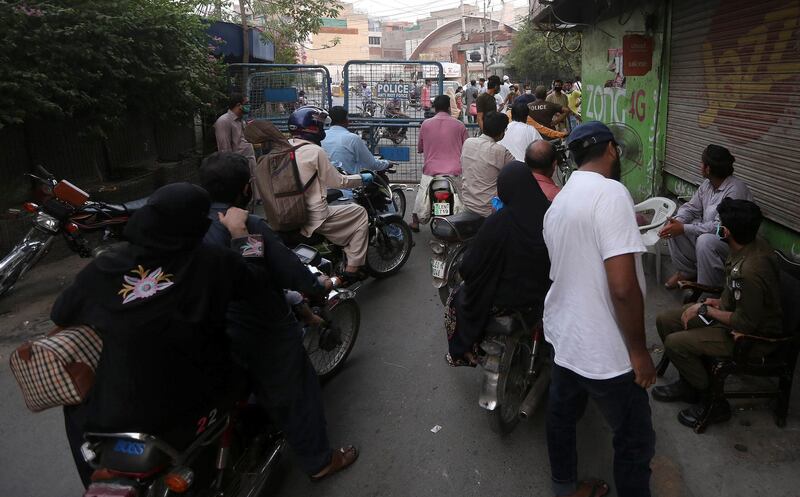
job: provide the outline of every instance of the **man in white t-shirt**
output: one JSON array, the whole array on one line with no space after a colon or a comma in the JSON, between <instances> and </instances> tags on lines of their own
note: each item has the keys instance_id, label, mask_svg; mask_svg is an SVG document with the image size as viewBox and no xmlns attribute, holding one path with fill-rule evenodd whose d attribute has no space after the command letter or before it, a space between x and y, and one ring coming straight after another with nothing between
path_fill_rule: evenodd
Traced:
<instances>
[{"instance_id":1,"label":"man in white t-shirt","mask_svg":"<svg viewBox=\"0 0 800 497\"><path fill-rule=\"evenodd\" d=\"M588 495L605 495L609 486L600 480L577 482L576 424L589 397L594 400L614 433L614 468L615 486L620 497L649 497L650 462L654 453L655 439L646 389L655 383L656 373L646 345L644 326L644 281L640 254L646 251L638 231L631 194L620 182L620 151L609 128L600 122L589 122L575 128L568 139L568 145L579 168L554 200L544 218L544 237L551 259L550 277L553 282L545 300L544 317L545 337L554 347L554 362L548 402L547 425L548 448L555 496Z\"/></svg>"},{"instance_id":2,"label":"man in white t-shirt","mask_svg":"<svg viewBox=\"0 0 800 497\"><path fill-rule=\"evenodd\" d=\"M528 125L527 121L529 110L526 104L521 102L513 105L511 109L511 120L503 138L499 143L505 147L514 157L518 161L524 162L526 149L532 142L543 139L538 131L532 126Z\"/></svg>"}]
</instances>

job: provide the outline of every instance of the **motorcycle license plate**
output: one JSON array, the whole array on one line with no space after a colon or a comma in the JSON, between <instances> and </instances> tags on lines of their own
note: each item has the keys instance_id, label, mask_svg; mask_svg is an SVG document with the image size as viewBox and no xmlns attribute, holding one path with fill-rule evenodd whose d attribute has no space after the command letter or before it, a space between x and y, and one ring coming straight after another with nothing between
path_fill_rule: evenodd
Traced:
<instances>
[{"instance_id":1,"label":"motorcycle license plate","mask_svg":"<svg viewBox=\"0 0 800 497\"><path fill-rule=\"evenodd\" d=\"M434 216L450 216L450 207L449 203L433 203L434 211Z\"/></svg>"},{"instance_id":2,"label":"motorcycle license plate","mask_svg":"<svg viewBox=\"0 0 800 497\"><path fill-rule=\"evenodd\" d=\"M431 259L431 273L434 278L443 279L445 276L445 261L437 259Z\"/></svg>"}]
</instances>

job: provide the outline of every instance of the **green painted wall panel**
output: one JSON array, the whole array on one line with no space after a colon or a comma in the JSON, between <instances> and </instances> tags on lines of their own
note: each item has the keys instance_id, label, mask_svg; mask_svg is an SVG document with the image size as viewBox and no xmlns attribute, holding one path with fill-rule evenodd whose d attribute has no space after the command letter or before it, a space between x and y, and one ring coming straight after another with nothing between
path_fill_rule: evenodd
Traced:
<instances>
[{"instance_id":1,"label":"green painted wall panel","mask_svg":"<svg viewBox=\"0 0 800 497\"><path fill-rule=\"evenodd\" d=\"M660 137L658 122L662 120L660 114L661 75L665 67L662 54L667 11L665 2L643 1L624 25L620 25L620 17L616 16L598 22L584 32L582 48L582 116L584 121L596 120L608 123L619 123L624 125L632 143L642 150L635 160L623 160L623 180L637 202L653 195L657 190L656 171L659 165L657 150ZM652 68L645 76L626 76L623 87L614 87L613 83L621 69L620 60L611 51L623 48L623 36L627 34L644 34L646 14L655 14L656 28L652 33L653 45Z\"/></svg>"}]
</instances>

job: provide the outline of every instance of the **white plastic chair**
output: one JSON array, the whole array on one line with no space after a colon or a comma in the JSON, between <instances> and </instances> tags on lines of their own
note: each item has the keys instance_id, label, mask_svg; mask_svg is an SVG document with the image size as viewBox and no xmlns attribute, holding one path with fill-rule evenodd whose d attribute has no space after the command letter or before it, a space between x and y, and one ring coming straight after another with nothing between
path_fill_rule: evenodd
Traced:
<instances>
[{"instance_id":1,"label":"white plastic chair","mask_svg":"<svg viewBox=\"0 0 800 497\"><path fill-rule=\"evenodd\" d=\"M677 209L676 203L672 199L661 197L653 197L635 205L635 212L638 213L649 211L655 211L650 224L639 227L643 242L647 249L648 253L653 253L656 257L656 275L657 283L661 284L661 253L662 241L658 234L660 230L666 223L669 217L673 216Z\"/></svg>"}]
</instances>

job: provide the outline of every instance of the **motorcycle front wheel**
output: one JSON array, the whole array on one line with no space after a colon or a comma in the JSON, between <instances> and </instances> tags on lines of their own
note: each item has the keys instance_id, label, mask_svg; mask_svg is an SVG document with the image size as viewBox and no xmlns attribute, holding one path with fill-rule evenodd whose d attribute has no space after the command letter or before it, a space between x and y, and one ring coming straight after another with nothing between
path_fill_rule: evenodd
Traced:
<instances>
[{"instance_id":1,"label":"motorcycle front wheel","mask_svg":"<svg viewBox=\"0 0 800 497\"><path fill-rule=\"evenodd\" d=\"M503 338L504 344L504 350L500 360L497 391L498 403L495 409L489 412L490 416L490 427L493 431L502 435L506 435L512 432L520 420L519 411L527 391L527 370L530 358L530 350L518 337L508 336Z\"/></svg>"},{"instance_id":2,"label":"motorcycle front wheel","mask_svg":"<svg viewBox=\"0 0 800 497\"><path fill-rule=\"evenodd\" d=\"M365 268L368 274L377 278L383 278L393 275L405 264L409 257L413 243L411 230L404 221L392 221L381 224L377 229L376 233L370 238Z\"/></svg>"},{"instance_id":3,"label":"motorcycle front wheel","mask_svg":"<svg viewBox=\"0 0 800 497\"><path fill-rule=\"evenodd\" d=\"M392 188L392 201L397 212L401 217L405 218L405 214L406 210L407 202L403 188Z\"/></svg>"},{"instance_id":4,"label":"motorcycle front wheel","mask_svg":"<svg viewBox=\"0 0 800 497\"><path fill-rule=\"evenodd\" d=\"M33 227L28 233L22 242L16 245L7 256L0 261L0 296L2 296L11 290L18 281L27 271L35 265L48 250L53 240L53 235L44 232Z\"/></svg>"},{"instance_id":5,"label":"motorcycle front wheel","mask_svg":"<svg viewBox=\"0 0 800 497\"><path fill-rule=\"evenodd\" d=\"M314 328L306 328L304 332L303 343L311 362L321 382L331 378L340 371L354 346L358 335L360 324L360 310L357 303L350 298L339 302L331 308L323 310L322 316L326 323L326 327ZM335 332L336 336L330 337L331 333ZM331 338L336 341L330 343Z\"/></svg>"}]
</instances>

